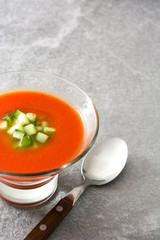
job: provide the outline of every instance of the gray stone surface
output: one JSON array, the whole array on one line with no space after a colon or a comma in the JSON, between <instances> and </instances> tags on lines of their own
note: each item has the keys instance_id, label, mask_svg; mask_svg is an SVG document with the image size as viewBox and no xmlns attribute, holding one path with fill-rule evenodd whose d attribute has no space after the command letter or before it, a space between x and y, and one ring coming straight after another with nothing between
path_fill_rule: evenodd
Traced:
<instances>
[{"instance_id":1,"label":"gray stone surface","mask_svg":"<svg viewBox=\"0 0 160 240\"><path fill-rule=\"evenodd\" d=\"M60 240L64 239L89 240L160 240L160 234L160 112L159 108L160 98L160 1L156 0L118 0L97 0L93 1L81 0L38 0L16 0L10 1L0 0L0 72L15 70L35 70L48 72L58 75L75 83L85 91L92 99L96 105L100 118L100 129L97 143L106 138L114 136L123 138L128 143L129 151L128 163L120 176L114 181L106 186L89 188L80 199L72 211L56 230L48 239ZM59 185L56 194L46 204L28 209L22 209L11 206L0 199L0 240L21 240L52 207L66 193L81 182L80 168L81 160L60 174Z\"/></svg>"}]
</instances>

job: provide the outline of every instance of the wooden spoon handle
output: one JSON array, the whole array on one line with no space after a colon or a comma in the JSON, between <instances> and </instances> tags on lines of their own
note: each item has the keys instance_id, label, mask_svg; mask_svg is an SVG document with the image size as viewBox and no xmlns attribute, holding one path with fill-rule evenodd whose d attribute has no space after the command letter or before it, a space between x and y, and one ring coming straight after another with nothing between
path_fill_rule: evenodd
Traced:
<instances>
[{"instance_id":1,"label":"wooden spoon handle","mask_svg":"<svg viewBox=\"0 0 160 240\"><path fill-rule=\"evenodd\" d=\"M69 213L73 206L72 202L68 201L68 200L64 198L62 199L61 199L53 209L46 215L45 216L34 228L24 239L25 240L46 240L47 238L60 223L68 213Z\"/></svg>"}]
</instances>

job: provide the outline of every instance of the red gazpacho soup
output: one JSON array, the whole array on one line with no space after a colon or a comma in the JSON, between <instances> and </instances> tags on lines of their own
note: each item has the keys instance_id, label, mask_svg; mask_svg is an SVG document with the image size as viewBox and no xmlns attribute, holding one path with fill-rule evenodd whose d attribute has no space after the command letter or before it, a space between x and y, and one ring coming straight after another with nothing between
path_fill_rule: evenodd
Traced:
<instances>
[{"instance_id":1,"label":"red gazpacho soup","mask_svg":"<svg viewBox=\"0 0 160 240\"><path fill-rule=\"evenodd\" d=\"M25 114L29 118L34 116L31 115L36 115L36 119L41 123L47 123L46 132L43 134L42 127L37 125L36 121L27 123L27 124L23 122L23 126L26 130L24 132L18 129L14 130L15 135L13 139L13 133L9 134L13 128L13 126L6 129L0 129L0 170L13 173L35 173L47 171L57 168L71 161L78 153L83 143L84 135L84 126L83 121L80 115L73 107L63 100L57 97L47 93L36 91L25 90L21 91L16 91L0 94L0 120L2 120L9 116L13 117L13 113L17 113L17 108L19 113ZM30 147L18 148L13 146L21 141L20 138L24 137L24 135L32 141L32 146ZM34 139L37 139L37 144L34 144ZM38 134L43 136L38 139ZM34 133L35 128L38 130ZM49 134L47 129L51 131ZM26 136L26 132L30 136ZM15 138L19 138L19 141Z\"/></svg>"}]
</instances>

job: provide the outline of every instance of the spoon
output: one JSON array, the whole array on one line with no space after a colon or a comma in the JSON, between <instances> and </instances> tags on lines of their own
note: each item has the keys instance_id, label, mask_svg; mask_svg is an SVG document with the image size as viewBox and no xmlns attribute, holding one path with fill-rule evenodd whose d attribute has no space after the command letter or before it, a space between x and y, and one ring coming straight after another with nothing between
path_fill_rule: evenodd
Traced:
<instances>
[{"instance_id":1,"label":"spoon","mask_svg":"<svg viewBox=\"0 0 160 240\"><path fill-rule=\"evenodd\" d=\"M87 187L91 185L102 185L107 183L111 181L118 176L123 169L126 163L128 155L128 150L127 145L123 139L117 138L111 138L106 140L94 148L83 161L81 170L84 181L81 185L75 188L68 194L56 204L56 205L35 227L26 237L24 240L46 240L47 238L59 224L63 219L70 211L80 196Z\"/></svg>"}]
</instances>

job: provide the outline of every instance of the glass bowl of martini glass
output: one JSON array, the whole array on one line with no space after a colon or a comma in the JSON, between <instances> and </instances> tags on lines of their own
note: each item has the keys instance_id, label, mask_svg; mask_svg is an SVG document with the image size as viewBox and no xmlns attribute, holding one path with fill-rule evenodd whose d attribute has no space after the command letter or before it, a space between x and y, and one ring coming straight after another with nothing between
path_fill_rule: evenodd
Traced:
<instances>
[{"instance_id":1,"label":"glass bowl of martini glass","mask_svg":"<svg viewBox=\"0 0 160 240\"><path fill-rule=\"evenodd\" d=\"M98 114L94 104L87 94L77 86L71 82L46 73L33 71L20 71L18 72L9 72L0 74L0 81L1 85L0 94L0 188L0 196L9 203L20 206L30 206L42 203L49 199L54 193L57 187L59 173L81 159L92 147L97 137L99 126Z\"/></svg>"}]
</instances>

